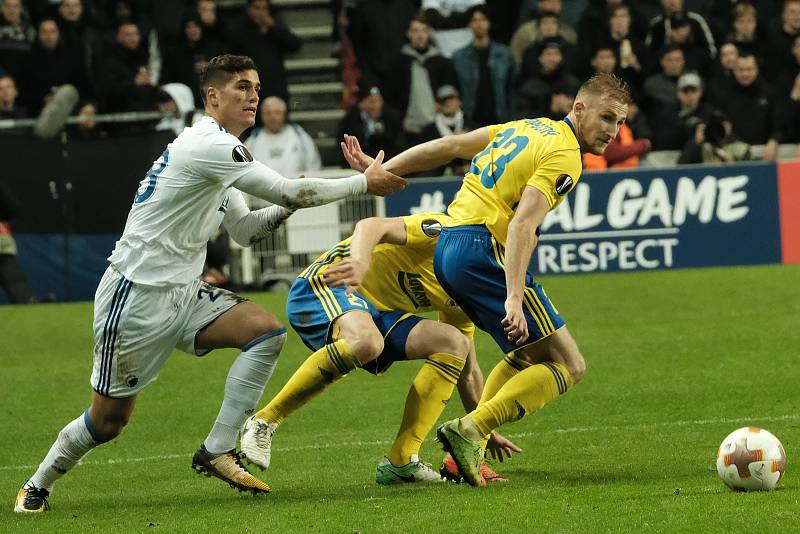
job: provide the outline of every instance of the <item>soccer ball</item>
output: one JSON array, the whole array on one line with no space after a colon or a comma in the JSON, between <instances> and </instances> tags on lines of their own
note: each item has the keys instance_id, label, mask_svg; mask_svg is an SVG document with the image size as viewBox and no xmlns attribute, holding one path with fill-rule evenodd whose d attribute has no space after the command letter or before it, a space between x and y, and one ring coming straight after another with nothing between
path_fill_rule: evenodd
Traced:
<instances>
[{"instance_id":1,"label":"soccer ball","mask_svg":"<svg viewBox=\"0 0 800 534\"><path fill-rule=\"evenodd\" d=\"M726 485L736 491L774 490L784 473L786 464L786 457L784 449L780 442L774 435L767 431L756 427L744 427L733 432L725 438L719 448L716 463L719 476Z\"/></svg>"}]
</instances>

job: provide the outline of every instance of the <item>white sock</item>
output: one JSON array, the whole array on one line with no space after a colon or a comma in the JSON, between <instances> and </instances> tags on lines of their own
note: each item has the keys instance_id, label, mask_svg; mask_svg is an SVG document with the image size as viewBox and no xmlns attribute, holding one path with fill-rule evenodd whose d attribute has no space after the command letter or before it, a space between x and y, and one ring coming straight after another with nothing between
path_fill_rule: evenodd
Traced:
<instances>
[{"instance_id":1,"label":"white sock","mask_svg":"<svg viewBox=\"0 0 800 534\"><path fill-rule=\"evenodd\" d=\"M287 338L286 329L281 328L263 334L246 345L231 367L226 382L224 399L219 413L210 433L203 444L211 454L221 454L236 448L237 439L242 426L247 418L253 413L273 372L279 354Z\"/></svg>"},{"instance_id":2,"label":"white sock","mask_svg":"<svg viewBox=\"0 0 800 534\"><path fill-rule=\"evenodd\" d=\"M98 438L87 412L86 412L68 424L62 429L53 445L35 473L26 483L27 487L31 485L51 491L55 481L65 474L96 446L105 441Z\"/></svg>"}]
</instances>

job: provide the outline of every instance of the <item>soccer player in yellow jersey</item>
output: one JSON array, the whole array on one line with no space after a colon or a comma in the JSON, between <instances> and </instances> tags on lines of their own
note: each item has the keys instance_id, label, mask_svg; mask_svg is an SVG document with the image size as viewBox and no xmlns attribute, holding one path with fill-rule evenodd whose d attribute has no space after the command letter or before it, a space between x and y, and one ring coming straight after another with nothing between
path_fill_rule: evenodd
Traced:
<instances>
[{"instance_id":1,"label":"soccer player in yellow jersey","mask_svg":"<svg viewBox=\"0 0 800 534\"><path fill-rule=\"evenodd\" d=\"M483 485L479 467L484 454L482 443L484 437L504 423L517 420L536 411L567 390L583 377L586 367L584 359L558 312L527 269L545 215L561 202L581 177L581 153L602 154L626 118L630 94L627 85L613 74L597 74L579 88L572 111L560 122L544 118L519 120L442 138L412 147L384 164L386 169L399 175L435 168L456 157L472 160L471 167L447 213L454 219L444 227L434 257L435 274L440 283L480 329L488 332L507 355L489 375L478 407L460 419L447 422L437 429L437 437L452 455L462 475L471 485ZM351 166L361 168L372 161L348 135L342 147Z\"/></svg>"},{"instance_id":2,"label":"soccer player in yellow jersey","mask_svg":"<svg viewBox=\"0 0 800 534\"><path fill-rule=\"evenodd\" d=\"M421 443L442 412L457 382L465 408L471 409L478 405L483 378L475 359L472 322L440 286L434 274L433 259L437 240L449 217L436 213L427 213L400 218L371 218L359 222L352 237L340 242L302 272L292 286L287 299L287 316L294 329L313 353L299 368L280 392L268 404L245 423L241 441L242 450L249 460L263 468L270 464L272 434L284 419L352 370L359 367L375 374L383 373L395 360L425 360L409 391L400 430L388 455L377 465L376 482L383 484L410 482L440 482L441 476L418 458ZM512 443L495 434L492 441L498 453L520 450ZM414 314L437 310L439 320L422 319ZM484 465L484 476L498 476Z\"/></svg>"}]
</instances>

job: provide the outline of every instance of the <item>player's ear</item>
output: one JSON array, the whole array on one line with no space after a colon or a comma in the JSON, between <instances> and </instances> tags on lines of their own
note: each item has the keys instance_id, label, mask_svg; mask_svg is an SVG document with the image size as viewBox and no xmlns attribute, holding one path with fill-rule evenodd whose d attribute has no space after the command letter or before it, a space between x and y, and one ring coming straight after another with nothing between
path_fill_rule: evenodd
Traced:
<instances>
[{"instance_id":1,"label":"player's ear","mask_svg":"<svg viewBox=\"0 0 800 534\"><path fill-rule=\"evenodd\" d=\"M576 100L574 103L573 107L576 117L581 117L585 111L586 109L586 104L581 100Z\"/></svg>"},{"instance_id":2,"label":"player's ear","mask_svg":"<svg viewBox=\"0 0 800 534\"><path fill-rule=\"evenodd\" d=\"M219 102L219 90L213 86L209 86L206 90L206 102L211 106L217 106Z\"/></svg>"}]
</instances>

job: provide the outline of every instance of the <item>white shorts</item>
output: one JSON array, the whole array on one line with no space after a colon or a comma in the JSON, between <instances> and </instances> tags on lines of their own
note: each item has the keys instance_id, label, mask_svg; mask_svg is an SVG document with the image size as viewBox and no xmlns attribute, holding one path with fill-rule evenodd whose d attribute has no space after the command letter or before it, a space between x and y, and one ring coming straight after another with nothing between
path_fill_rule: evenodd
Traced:
<instances>
[{"instance_id":1,"label":"white shorts","mask_svg":"<svg viewBox=\"0 0 800 534\"><path fill-rule=\"evenodd\" d=\"M125 279L114 267L109 267L102 277L95 296L93 329L95 342L93 370L91 377L92 388L101 395L117 398L129 397L137 394L155 379L174 348L193 355L201 356L211 351L195 349L195 336L221 315L244 299L229 291L209 285L199 280L184 285L161 288L137 284Z\"/></svg>"}]
</instances>

